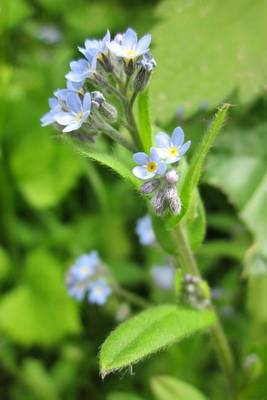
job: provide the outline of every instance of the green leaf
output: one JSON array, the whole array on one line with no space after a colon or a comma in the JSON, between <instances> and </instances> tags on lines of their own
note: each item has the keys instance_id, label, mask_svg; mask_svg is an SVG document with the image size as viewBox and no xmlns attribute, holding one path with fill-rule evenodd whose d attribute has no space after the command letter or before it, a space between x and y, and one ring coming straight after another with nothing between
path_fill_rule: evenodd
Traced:
<instances>
[{"instance_id":1,"label":"green leaf","mask_svg":"<svg viewBox=\"0 0 267 400\"><path fill-rule=\"evenodd\" d=\"M179 308L174 305L163 305L148 309L123 323L111 333L103 344L100 353L100 370L103 377L110 373L133 364L150 355L170 345L175 343L192 334L208 327L214 322L214 314L209 311L197 311L189 309Z\"/></svg>"},{"instance_id":2,"label":"green leaf","mask_svg":"<svg viewBox=\"0 0 267 400\"><path fill-rule=\"evenodd\" d=\"M159 21L152 31L153 42L155 46L153 54L158 63L158 67L151 80L151 96L153 113L158 120L165 121L174 116L178 105L184 105L188 116L194 114L204 102L208 104L209 109L213 109L236 90L238 91L238 97L243 104L250 102L263 92L267 75L267 60L265 56L265 52L267 37L266 25L267 3L263 1L257 2L238 0L231 2L216 0L193 0L189 2L185 0L166 0L159 3L154 16Z\"/></svg>"},{"instance_id":3,"label":"green leaf","mask_svg":"<svg viewBox=\"0 0 267 400\"><path fill-rule=\"evenodd\" d=\"M191 247L195 252L203 242L206 234L206 216L204 206L202 201L198 192L196 190L196 199L194 202L195 204L193 208L193 214L186 222L186 228L188 237Z\"/></svg>"},{"instance_id":4,"label":"green leaf","mask_svg":"<svg viewBox=\"0 0 267 400\"><path fill-rule=\"evenodd\" d=\"M41 132L38 131L33 134L28 134L12 153L11 162L11 167L19 189L28 202L34 207L42 209L54 206L63 199L68 192L76 183L77 179L84 170L83 160L76 155L71 148L61 143L55 143L45 130Z\"/></svg>"},{"instance_id":5,"label":"green leaf","mask_svg":"<svg viewBox=\"0 0 267 400\"><path fill-rule=\"evenodd\" d=\"M197 389L191 385L187 383L170 376L158 376L151 379L150 382L151 388L156 400L206 400L206 397Z\"/></svg>"},{"instance_id":6,"label":"green leaf","mask_svg":"<svg viewBox=\"0 0 267 400\"><path fill-rule=\"evenodd\" d=\"M212 121L211 125L207 131L204 135L195 152L192 160L190 164L185 178L181 189L182 211L178 216L171 218L168 222L168 227L173 228L179 222L189 209L191 199L196 189L200 179L204 161L222 127L226 117L226 115L230 105L225 103L219 110Z\"/></svg>"},{"instance_id":7,"label":"green leaf","mask_svg":"<svg viewBox=\"0 0 267 400\"><path fill-rule=\"evenodd\" d=\"M133 393L127 392L113 392L109 394L108 395L106 399L107 400L143 400L143 398L142 398L137 395Z\"/></svg>"},{"instance_id":8,"label":"green leaf","mask_svg":"<svg viewBox=\"0 0 267 400\"><path fill-rule=\"evenodd\" d=\"M78 317L77 306L68 296L66 288L64 286L64 277L56 260L49 254L42 251L35 251L29 255L21 284L8 292L2 298L0 304L0 330L17 343L28 345L37 344L50 345L58 341L67 334L73 333L77 333L80 329Z\"/></svg>"},{"instance_id":9,"label":"green leaf","mask_svg":"<svg viewBox=\"0 0 267 400\"><path fill-rule=\"evenodd\" d=\"M252 233L259 250L267 257L266 242L267 210L267 140L266 132L267 125L263 124L252 127L244 128L231 128L225 131L223 135L219 138L216 149L211 154L206 165L204 178L206 182L219 188L228 196L229 200L237 209L240 217Z\"/></svg>"},{"instance_id":10,"label":"green leaf","mask_svg":"<svg viewBox=\"0 0 267 400\"><path fill-rule=\"evenodd\" d=\"M163 218L156 215L151 211L151 216L153 228L154 231L157 239L162 248L168 253L170 254L177 255L178 252L177 245L173 232L167 229Z\"/></svg>"},{"instance_id":11,"label":"green leaf","mask_svg":"<svg viewBox=\"0 0 267 400\"><path fill-rule=\"evenodd\" d=\"M149 105L149 95L148 90L145 90L138 95L138 114L139 130L141 138L141 140L143 144L145 152L149 153L150 149L153 144L153 135L151 121Z\"/></svg>"},{"instance_id":12,"label":"green leaf","mask_svg":"<svg viewBox=\"0 0 267 400\"><path fill-rule=\"evenodd\" d=\"M80 152L82 153L81 154L88 157L109 168L114 171L128 182L132 184L137 188L138 188L140 184L139 182L134 176L131 171L131 170L128 165L127 165L117 157L113 155L103 153L98 151L84 150Z\"/></svg>"}]
</instances>

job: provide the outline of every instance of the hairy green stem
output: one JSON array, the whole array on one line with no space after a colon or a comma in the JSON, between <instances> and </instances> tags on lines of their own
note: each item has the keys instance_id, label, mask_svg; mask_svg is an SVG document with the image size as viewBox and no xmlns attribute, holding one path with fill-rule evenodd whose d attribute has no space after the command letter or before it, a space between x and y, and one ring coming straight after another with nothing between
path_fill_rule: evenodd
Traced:
<instances>
[{"instance_id":1,"label":"hairy green stem","mask_svg":"<svg viewBox=\"0 0 267 400\"><path fill-rule=\"evenodd\" d=\"M118 285L115 289L115 292L129 302L139 307L143 308L147 308L151 306L151 304L141 297L119 286Z\"/></svg>"},{"instance_id":2,"label":"hairy green stem","mask_svg":"<svg viewBox=\"0 0 267 400\"><path fill-rule=\"evenodd\" d=\"M237 390L236 386L235 377L235 363L233 355L226 336L224 332L218 316L215 309L213 305L211 305L211 309L212 309L216 316L216 323L211 327L210 332L211 336L220 365L224 372L228 385L230 395L232 400L238 400ZM175 233L179 255L179 260L182 267L187 272L194 275L201 276L196 260L186 238L181 226L179 224L175 229Z\"/></svg>"},{"instance_id":3,"label":"hairy green stem","mask_svg":"<svg viewBox=\"0 0 267 400\"><path fill-rule=\"evenodd\" d=\"M130 151L135 153L136 149L135 145L128 140L128 139L123 136L114 128L110 125L108 124L104 124L102 128L104 133L108 135L110 137L115 141L119 143Z\"/></svg>"}]
</instances>

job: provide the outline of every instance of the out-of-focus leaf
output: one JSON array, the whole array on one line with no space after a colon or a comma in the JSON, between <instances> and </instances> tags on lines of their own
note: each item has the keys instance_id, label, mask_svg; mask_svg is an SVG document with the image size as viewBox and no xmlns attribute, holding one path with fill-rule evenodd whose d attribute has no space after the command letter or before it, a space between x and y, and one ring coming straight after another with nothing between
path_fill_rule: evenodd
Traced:
<instances>
[{"instance_id":1,"label":"out-of-focus leaf","mask_svg":"<svg viewBox=\"0 0 267 400\"><path fill-rule=\"evenodd\" d=\"M192 334L209 327L214 321L214 314L209 311L196 311L188 309L179 308L173 305L164 305L151 308L124 322L109 335L103 344L100 353L100 371L103 376L115 371L133 364L150 355L164 348L169 345L173 344Z\"/></svg>"},{"instance_id":2,"label":"out-of-focus leaf","mask_svg":"<svg viewBox=\"0 0 267 400\"><path fill-rule=\"evenodd\" d=\"M59 400L57 389L55 384L44 367L40 361L36 359L25 359L21 368L19 377L21 381L26 388L30 397L39 400Z\"/></svg>"},{"instance_id":3,"label":"out-of-focus leaf","mask_svg":"<svg viewBox=\"0 0 267 400\"><path fill-rule=\"evenodd\" d=\"M67 291L64 285L64 278L57 262L51 255L42 251L36 251L29 256L26 263L23 280L18 286L3 296L0 303L0 330L17 343L28 345L36 344L47 345L53 344L69 333L77 333L80 329L76 304L68 297Z\"/></svg>"},{"instance_id":4,"label":"out-of-focus leaf","mask_svg":"<svg viewBox=\"0 0 267 400\"><path fill-rule=\"evenodd\" d=\"M42 209L54 206L62 199L75 184L78 178L84 170L83 160L74 153L73 150L61 143L56 142L45 133L36 132L36 134L30 135L21 142L12 154L11 163L12 170L20 190L29 203L34 207Z\"/></svg>"},{"instance_id":5,"label":"out-of-focus leaf","mask_svg":"<svg viewBox=\"0 0 267 400\"><path fill-rule=\"evenodd\" d=\"M9 257L5 250L1 247L0 248L0 281L3 281L8 275L10 271L10 262Z\"/></svg>"},{"instance_id":6,"label":"out-of-focus leaf","mask_svg":"<svg viewBox=\"0 0 267 400\"><path fill-rule=\"evenodd\" d=\"M155 15L160 20L152 31L153 42L155 46L153 53L158 63L158 67L151 83L151 95L154 113L155 117L162 121L173 117L178 106L183 104L188 114L194 113L205 100L209 108L213 108L237 89L241 103L247 103L260 94L266 82L267 74L267 61L264 53L267 39L266 23L267 5L265 1L255 2L240 0L232 2L194 0L189 2L185 0L165 0L158 5Z\"/></svg>"},{"instance_id":7,"label":"out-of-focus leaf","mask_svg":"<svg viewBox=\"0 0 267 400\"><path fill-rule=\"evenodd\" d=\"M144 400L144 398L139 396L133 393L127 392L113 392L107 395L106 400Z\"/></svg>"},{"instance_id":8,"label":"out-of-focus leaf","mask_svg":"<svg viewBox=\"0 0 267 400\"><path fill-rule=\"evenodd\" d=\"M0 23L0 33L4 29L11 29L15 27L32 14L33 11L29 3L25 0L1 0Z\"/></svg>"},{"instance_id":9,"label":"out-of-focus leaf","mask_svg":"<svg viewBox=\"0 0 267 400\"><path fill-rule=\"evenodd\" d=\"M141 92L138 97L138 112L139 130L141 138L141 140L143 144L145 152L149 153L151 147L153 143L153 135L150 115L150 111L149 106L150 108L148 90L144 90L146 91Z\"/></svg>"},{"instance_id":10,"label":"out-of-focus leaf","mask_svg":"<svg viewBox=\"0 0 267 400\"><path fill-rule=\"evenodd\" d=\"M206 400L206 397L197 389L191 385L187 383L170 376L158 376L152 378L150 382L151 388L156 400Z\"/></svg>"}]
</instances>

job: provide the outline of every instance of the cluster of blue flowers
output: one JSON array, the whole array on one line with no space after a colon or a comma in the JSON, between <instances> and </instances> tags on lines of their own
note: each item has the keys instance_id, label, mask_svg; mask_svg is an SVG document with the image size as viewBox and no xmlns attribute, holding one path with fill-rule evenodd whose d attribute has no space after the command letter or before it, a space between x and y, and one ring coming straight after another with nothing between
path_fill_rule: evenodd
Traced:
<instances>
[{"instance_id":1,"label":"cluster of blue flowers","mask_svg":"<svg viewBox=\"0 0 267 400\"><path fill-rule=\"evenodd\" d=\"M115 122L117 115L117 110L104 99L110 94L116 95L122 100L127 102L127 92L129 88L131 95L144 89L156 64L150 53L151 36L147 34L139 40L135 31L130 28L125 33L116 35L112 41L109 30L101 40L86 40L83 47L78 47L79 51L84 57L70 62L70 70L65 76L67 80L66 89L57 90L49 101L50 111L42 117L41 122L42 126L53 124L62 132L78 132L86 137L94 138L98 130L105 133L110 129L107 122ZM96 88L96 91L91 91L91 88Z\"/></svg>"},{"instance_id":2,"label":"cluster of blue flowers","mask_svg":"<svg viewBox=\"0 0 267 400\"><path fill-rule=\"evenodd\" d=\"M88 301L93 304L104 305L112 292L112 290L105 277L106 271L96 251L93 251L88 254L80 256L70 268L66 276L66 283L68 290L70 296L80 301L81 301L87 296Z\"/></svg>"},{"instance_id":3,"label":"cluster of blue flowers","mask_svg":"<svg viewBox=\"0 0 267 400\"><path fill-rule=\"evenodd\" d=\"M191 141L184 142L184 133L181 127L176 127L173 132L172 137L170 137L167 133L163 132L158 133L155 137L156 147L152 147L149 155L143 152L138 152L133 155L133 159L138 165L133 168L132 173L138 178L146 181L141 187L142 194L149 194L154 193L151 203L158 215L162 215L165 211L169 210L173 214L178 214L181 209L181 203L177 191L176 185L178 181L179 177L176 169L170 168L168 167L172 164L177 164L190 147ZM159 179L163 177L165 179Z\"/></svg>"}]
</instances>

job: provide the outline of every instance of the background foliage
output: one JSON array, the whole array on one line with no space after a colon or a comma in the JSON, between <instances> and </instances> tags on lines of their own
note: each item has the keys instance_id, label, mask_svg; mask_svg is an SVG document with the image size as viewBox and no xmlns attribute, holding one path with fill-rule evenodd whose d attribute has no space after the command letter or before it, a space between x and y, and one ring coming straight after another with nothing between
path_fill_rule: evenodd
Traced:
<instances>
[{"instance_id":1,"label":"background foliage","mask_svg":"<svg viewBox=\"0 0 267 400\"><path fill-rule=\"evenodd\" d=\"M86 37L102 35L108 27L113 33L131 26L141 34L151 30L153 37L153 50L158 66L151 83L152 119L158 127L169 129L181 124L193 144L190 153L192 155L218 104L226 100L233 104L228 121L205 165L201 191L207 213L207 240L196 253L203 272L214 288L215 301L241 365L246 354L257 354L261 361L261 373L243 394L244 399L266 400L267 354L266 330L267 324L267 128L267 99L266 94L267 72L267 2L179 0L145 1L97 1L71 0L2 0L0 6L1 59L0 64L0 291L0 398L16 400L93 399L122 400L167 399L195 400L207 398L219 400L224 398L223 383L208 338L204 335L188 339L134 367L134 374L107 377L103 384L99 376L97 352L108 332L117 325L116 317L120 300L113 298L106 308L99 309L87 304L78 305L68 297L64 285L64 273L76 256L96 248L121 284L156 302L172 300L173 295L156 289L150 279L149 268L161 261L162 255L158 250L141 248L134 233L135 221L146 212L141 198L123 181L106 169L82 157L56 136L53 129L40 129L39 117L47 111L47 99L54 89L63 86L69 60L77 55L76 46L82 43ZM144 97L139 104L139 113L146 104ZM100 154L92 154L93 160ZM200 392L189 385L194 384Z\"/></svg>"}]
</instances>

